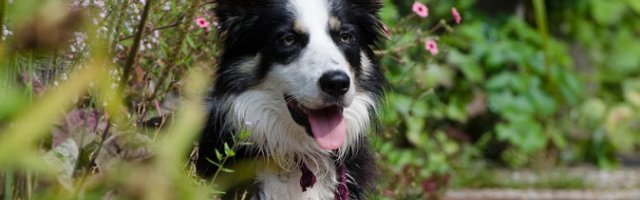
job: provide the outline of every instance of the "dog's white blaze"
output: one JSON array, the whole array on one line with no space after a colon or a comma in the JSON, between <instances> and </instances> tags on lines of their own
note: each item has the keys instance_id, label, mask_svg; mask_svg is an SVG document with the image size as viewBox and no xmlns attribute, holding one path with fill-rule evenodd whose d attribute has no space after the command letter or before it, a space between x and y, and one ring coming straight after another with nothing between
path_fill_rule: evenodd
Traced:
<instances>
[{"instance_id":1,"label":"dog's white blaze","mask_svg":"<svg viewBox=\"0 0 640 200\"><path fill-rule=\"evenodd\" d=\"M326 72L336 70L345 72L350 78L352 86L344 96L344 100L347 105L351 103L355 94L354 81L354 75L347 60L333 40L330 34L329 29L330 9L327 0L289 0L287 8L295 15L297 24L301 28L309 35L309 41L306 47L302 50L302 54L297 60L290 64L277 66L273 69L275 78L284 82L283 88L292 95L296 97L298 101L302 103L309 108L316 109L326 106L322 100L324 94L319 87L318 82L321 76Z\"/></svg>"}]
</instances>

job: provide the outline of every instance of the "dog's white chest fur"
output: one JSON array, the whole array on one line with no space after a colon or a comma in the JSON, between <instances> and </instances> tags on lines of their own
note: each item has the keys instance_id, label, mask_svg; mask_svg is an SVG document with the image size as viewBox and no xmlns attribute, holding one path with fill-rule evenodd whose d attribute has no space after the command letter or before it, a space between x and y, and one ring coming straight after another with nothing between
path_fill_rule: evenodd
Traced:
<instances>
[{"instance_id":1,"label":"dog's white chest fur","mask_svg":"<svg viewBox=\"0 0 640 200\"><path fill-rule=\"evenodd\" d=\"M261 191L252 199L269 200L334 200L335 192L337 184L335 170L332 166L328 169L319 169L315 166L309 168L313 171L317 181L314 185L303 192L301 185L302 172L299 170L292 170L285 172L262 171L258 173L257 180L260 184Z\"/></svg>"}]
</instances>

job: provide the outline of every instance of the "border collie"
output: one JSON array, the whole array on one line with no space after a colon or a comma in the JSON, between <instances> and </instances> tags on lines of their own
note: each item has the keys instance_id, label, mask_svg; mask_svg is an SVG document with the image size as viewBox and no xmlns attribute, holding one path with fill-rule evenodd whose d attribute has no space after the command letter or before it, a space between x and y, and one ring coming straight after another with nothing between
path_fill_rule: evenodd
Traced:
<instances>
[{"instance_id":1,"label":"border collie","mask_svg":"<svg viewBox=\"0 0 640 200\"><path fill-rule=\"evenodd\" d=\"M257 169L256 176L251 186L251 199L283 200L316 199L322 200L341 199L365 199L374 188L376 174L375 159L365 135L370 126L376 125L376 110L381 101L385 80L373 50L382 38L382 26L378 13L382 5L381 0L214 0L223 50L217 70L217 80L208 101L210 110L209 119L200 139L196 166L198 174L203 177L211 177L219 168L210 162L217 160L215 151L223 152L225 142L232 146L241 142L245 145L235 145L237 153L233 160L264 158L278 165L279 170ZM242 141L236 141L237 134L244 131L251 133Z\"/></svg>"}]
</instances>

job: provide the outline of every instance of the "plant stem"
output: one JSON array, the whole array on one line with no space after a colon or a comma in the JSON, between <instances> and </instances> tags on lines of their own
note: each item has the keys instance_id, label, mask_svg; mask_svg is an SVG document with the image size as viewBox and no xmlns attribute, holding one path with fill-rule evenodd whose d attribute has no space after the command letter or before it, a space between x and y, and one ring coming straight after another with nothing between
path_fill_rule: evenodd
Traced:
<instances>
[{"instance_id":1,"label":"plant stem","mask_svg":"<svg viewBox=\"0 0 640 200\"><path fill-rule=\"evenodd\" d=\"M27 181L26 185L27 183L26 199L32 199L33 197L33 184L34 184L32 179L33 175L29 172L26 176Z\"/></svg>"},{"instance_id":2,"label":"plant stem","mask_svg":"<svg viewBox=\"0 0 640 200\"><path fill-rule=\"evenodd\" d=\"M14 178L13 171L7 170L5 176L5 186L4 191L5 189L4 196L4 200L11 200L13 196L13 180Z\"/></svg>"},{"instance_id":3,"label":"plant stem","mask_svg":"<svg viewBox=\"0 0 640 200\"><path fill-rule=\"evenodd\" d=\"M533 2L534 6L536 22L539 34L542 36L543 40L543 48L545 52L545 64L548 68L549 63L549 59L546 57L549 56L548 49L548 36L549 38L547 19L546 8L543 0L534 0Z\"/></svg>"},{"instance_id":4,"label":"plant stem","mask_svg":"<svg viewBox=\"0 0 640 200\"><path fill-rule=\"evenodd\" d=\"M86 170L85 170L81 180L80 181L78 188L78 192L81 191L88 176L90 168L91 165L96 162L96 159L99 155L107 139L107 134L109 133L111 125L111 121L107 117L106 124L107 124L105 129L102 134L100 142L97 148L93 154L95 156L90 160L89 165Z\"/></svg>"},{"instance_id":5,"label":"plant stem","mask_svg":"<svg viewBox=\"0 0 640 200\"><path fill-rule=\"evenodd\" d=\"M180 24L181 20L179 20L171 24L155 28L154 28L150 31L145 33L144 36L149 36L147 35L153 34L153 32L157 31L171 28L176 27L178 27ZM132 38L136 35L130 35L132 36L127 36L121 39L118 40L120 41L124 41Z\"/></svg>"},{"instance_id":6,"label":"plant stem","mask_svg":"<svg viewBox=\"0 0 640 200\"><path fill-rule=\"evenodd\" d=\"M535 12L536 23L538 32L542 37L542 46L544 53L544 65L546 73L546 82L548 83L547 88L554 94L560 94L554 80L553 76L551 72L551 53L549 47L549 34L548 21L545 2L544 0L534 0L533 4Z\"/></svg>"},{"instance_id":7,"label":"plant stem","mask_svg":"<svg viewBox=\"0 0 640 200\"><path fill-rule=\"evenodd\" d=\"M142 38L144 30L148 17L150 8L154 1L155 0L147 0L144 7L140 22L139 22L133 45L130 49L124 66L124 70L121 82L120 83L120 91L124 91L124 89L128 82L133 66L135 62Z\"/></svg>"},{"instance_id":8,"label":"plant stem","mask_svg":"<svg viewBox=\"0 0 640 200\"><path fill-rule=\"evenodd\" d=\"M6 1L8 0L0 0L0 40L1 42L4 38L4 19L7 2Z\"/></svg>"},{"instance_id":9,"label":"plant stem","mask_svg":"<svg viewBox=\"0 0 640 200\"><path fill-rule=\"evenodd\" d=\"M227 160L229 157L230 156L225 156L225 157L221 162L218 167L218 168L214 174L211 180L211 183L215 183L216 180L218 176L224 167L224 164L225 166Z\"/></svg>"},{"instance_id":10,"label":"plant stem","mask_svg":"<svg viewBox=\"0 0 640 200\"><path fill-rule=\"evenodd\" d=\"M115 51L117 45L119 40L119 33L123 22L124 22L127 12L126 12L129 5L129 0L123 0L121 6L118 10L119 13L117 14L116 18L117 18L114 24L112 24L113 30L111 37L112 40L110 46L110 51Z\"/></svg>"}]
</instances>

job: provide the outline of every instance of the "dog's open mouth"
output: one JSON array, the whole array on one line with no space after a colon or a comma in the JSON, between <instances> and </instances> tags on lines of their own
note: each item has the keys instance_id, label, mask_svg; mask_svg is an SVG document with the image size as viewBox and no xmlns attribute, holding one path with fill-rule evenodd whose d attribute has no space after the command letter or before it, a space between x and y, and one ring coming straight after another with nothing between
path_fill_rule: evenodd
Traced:
<instances>
[{"instance_id":1,"label":"dog's open mouth","mask_svg":"<svg viewBox=\"0 0 640 200\"><path fill-rule=\"evenodd\" d=\"M313 136L317 144L322 148L328 150L334 150L340 148L344 142L347 133L343 113L343 109L341 106L335 105L315 110L306 108L291 96L285 94L285 100L290 113L295 122L305 127L307 131Z\"/></svg>"}]
</instances>

